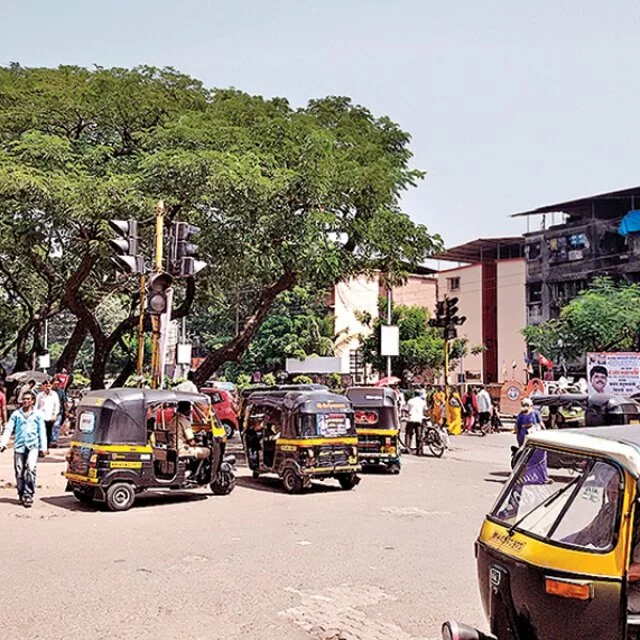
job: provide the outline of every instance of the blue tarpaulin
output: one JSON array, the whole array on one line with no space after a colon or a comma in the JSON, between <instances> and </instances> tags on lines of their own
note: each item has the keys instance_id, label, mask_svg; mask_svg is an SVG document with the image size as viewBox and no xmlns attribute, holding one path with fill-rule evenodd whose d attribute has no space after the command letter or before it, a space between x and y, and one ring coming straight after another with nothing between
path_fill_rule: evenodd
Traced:
<instances>
[{"instance_id":1,"label":"blue tarpaulin","mask_svg":"<svg viewBox=\"0 0 640 640\"><path fill-rule=\"evenodd\" d=\"M623 219L620 224L618 231L622 236L626 236L630 233L640 232L640 210L630 210Z\"/></svg>"}]
</instances>

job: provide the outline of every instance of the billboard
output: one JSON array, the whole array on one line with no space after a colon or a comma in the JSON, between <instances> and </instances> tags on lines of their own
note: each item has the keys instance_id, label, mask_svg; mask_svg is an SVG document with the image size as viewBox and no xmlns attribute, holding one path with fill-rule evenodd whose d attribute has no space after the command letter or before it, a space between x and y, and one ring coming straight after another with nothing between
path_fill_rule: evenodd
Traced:
<instances>
[{"instance_id":1,"label":"billboard","mask_svg":"<svg viewBox=\"0 0 640 640\"><path fill-rule=\"evenodd\" d=\"M640 352L601 352L601 353L587 353L587 375L589 396L598 393L610 393L623 396L630 396L640 391Z\"/></svg>"}]
</instances>

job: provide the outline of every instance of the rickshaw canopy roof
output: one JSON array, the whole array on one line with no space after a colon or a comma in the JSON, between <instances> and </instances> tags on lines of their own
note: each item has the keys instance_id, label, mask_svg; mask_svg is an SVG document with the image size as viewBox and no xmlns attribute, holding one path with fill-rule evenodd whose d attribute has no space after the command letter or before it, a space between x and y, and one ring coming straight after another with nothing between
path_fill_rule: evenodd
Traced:
<instances>
[{"instance_id":1,"label":"rickshaw canopy roof","mask_svg":"<svg viewBox=\"0 0 640 640\"><path fill-rule=\"evenodd\" d=\"M189 393L171 390L155 390L131 388L112 389L92 391L85 394L79 404L77 410L80 422L78 438L84 441L90 441L103 444L143 444L147 442L147 410L150 405L159 405L163 403L176 403L181 401L210 406L210 400L205 394ZM82 427L82 413L90 412L99 415L86 422L87 428Z\"/></svg>"},{"instance_id":2,"label":"rickshaw canopy roof","mask_svg":"<svg viewBox=\"0 0 640 640\"><path fill-rule=\"evenodd\" d=\"M640 478L640 425L623 425L619 426L596 427L577 429L549 430L533 433L527 436L526 443L538 446L568 449L581 453L608 457L617 462L631 474L636 479Z\"/></svg>"},{"instance_id":3,"label":"rickshaw canopy roof","mask_svg":"<svg viewBox=\"0 0 640 640\"><path fill-rule=\"evenodd\" d=\"M277 406L290 411L298 411L302 413L315 413L331 411L341 412L352 411L351 402L343 396L319 389L315 390L273 390L265 389L251 394L248 403L269 406Z\"/></svg>"},{"instance_id":4,"label":"rickshaw canopy roof","mask_svg":"<svg viewBox=\"0 0 640 640\"><path fill-rule=\"evenodd\" d=\"M392 407L396 406L396 401L397 397L395 391L389 388L383 387L348 387L345 392L345 396L357 407Z\"/></svg>"}]
</instances>

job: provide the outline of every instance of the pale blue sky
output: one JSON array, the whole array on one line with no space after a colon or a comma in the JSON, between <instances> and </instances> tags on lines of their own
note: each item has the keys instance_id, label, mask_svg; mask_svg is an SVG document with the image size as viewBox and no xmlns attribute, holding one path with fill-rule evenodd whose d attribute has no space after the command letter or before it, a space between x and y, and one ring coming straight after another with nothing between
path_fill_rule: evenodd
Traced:
<instances>
[{"instance_id":1,"label":"pale blue sky","mask_svg":"<svg viewBox=\"0 0 640 640\"><path fill-rule=\"evenodd\" d=\"M640 138L640 3L635 0L594 1L590 0L277 0L128 0L1 0L0 65L15 61L27 66L54 66L61 64L132 66L137 64L170 65L201 79L207 86L231 87L266 96L285 96L295 105L330 94L348 95L378 115L387 114L413 134L414 165L427 171L426 181L404 198L404 208L417 220L443 235L448 245L473 239L525 231L524 222L507 219L509 213L574 197L640 184L637 154Z\"/></svg>"}]
</instances>

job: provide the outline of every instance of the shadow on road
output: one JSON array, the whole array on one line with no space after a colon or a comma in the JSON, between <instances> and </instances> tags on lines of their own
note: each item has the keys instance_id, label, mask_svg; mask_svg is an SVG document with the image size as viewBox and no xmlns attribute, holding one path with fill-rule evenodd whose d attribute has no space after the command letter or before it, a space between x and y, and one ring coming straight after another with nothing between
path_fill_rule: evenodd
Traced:
<instances>
[{"instance_id":1,"label":"shadow on road","mask_svg":"<svg viewBox=\"0 0 640 640\"><path fill-rule=\"evenodd\" d=\"M2 504L21 505L20 500L19 502L18 498L1 497L0 500L0 504Z\"/></svg>"},{"instance_id":2,"label":"shadow on road","mask_svg":"<svg viewBox=\"0 0 640 640\"><path fill-rule=\"evenodd\" d=\"M132 509L142 508L156 506L168 505L183 502L190 502L206 500L211 495L182 492L155 492L137 496ZM85 503L81 502L71 495L63 495L40 498L42 501L53 506L70 511L89 512L93 512L106 510L104 503Z\"/></svg>"},{"instance_id":3,"label":"shadow on road","mask_svg":"<svg viewBox=\"0 0 640 640\"><path fill-rule=\"evenodd\" d=\"M256 480L249 477L237 477L237 486L258 491L286 494L285 490L280 479L272 476L263 476ZM317 482L312 482L311 487L305 490L299 495L312 494L319 494L343 491L336 481L336 485Z\"/></svg>"}]
</instances>

